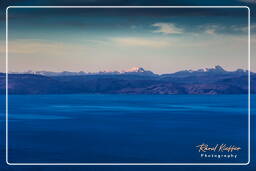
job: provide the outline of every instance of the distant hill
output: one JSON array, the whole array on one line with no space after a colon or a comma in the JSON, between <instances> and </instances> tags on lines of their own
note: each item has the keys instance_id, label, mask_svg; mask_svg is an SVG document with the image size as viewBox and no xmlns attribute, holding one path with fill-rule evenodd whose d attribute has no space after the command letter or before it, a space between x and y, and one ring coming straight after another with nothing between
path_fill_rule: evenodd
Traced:
<instances>
[{"instance_id":1,"label":"distant hill","mask_svg":"<svg viewBox=\"0 0 256 171\"><path fill-rule=\"evenodd\" d=\"M215 66L217 67L206 69L202 69L194 71L190 70L181 71L174 73L158 75L150 71L148 71L142 68L136 67L129 70L120 72L116 71L92 73L78 72L50 72L44 71L20 73L13 73L8 75L9 81L9 94L50 94L91 93L114 94L246 94L248 91L248 71L239 69L235 71L226 71L220 66ZM0 76L0 92L1 94L5 93L5 75L3 72ZM256 80L256 74L251 72L251 92L255 94L256 87L254 83Z\"/></svg>"}]
</instances>

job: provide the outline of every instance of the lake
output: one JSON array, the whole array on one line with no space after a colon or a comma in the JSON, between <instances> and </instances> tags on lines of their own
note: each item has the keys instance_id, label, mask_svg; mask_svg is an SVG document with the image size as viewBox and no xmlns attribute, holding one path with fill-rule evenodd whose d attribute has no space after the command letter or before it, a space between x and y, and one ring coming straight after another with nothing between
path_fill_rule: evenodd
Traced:
<instances>
[{"instance_id":1,"label":"lake","mask_svg":"<svg viewBox=\"0 0 256 171\"><path fill-rule=\"evenodd\" d=\"M225 162L232 163L246 163L248 160L247 156L248 132L248 104L247 95L114 95L86 94L76 95L73 94L69 95L9 95L9 162L14 163L122 163L217 163ZM228 145L234 145L241 148L239 151L227 152L207 152L207 154L232 154L238 156L235 158L221 158L201 157L202 152L196 146L204 143L213 146L224 144ZM1 108L0 122L5 122L5 113Z\"/></svg>"}]
</instances>

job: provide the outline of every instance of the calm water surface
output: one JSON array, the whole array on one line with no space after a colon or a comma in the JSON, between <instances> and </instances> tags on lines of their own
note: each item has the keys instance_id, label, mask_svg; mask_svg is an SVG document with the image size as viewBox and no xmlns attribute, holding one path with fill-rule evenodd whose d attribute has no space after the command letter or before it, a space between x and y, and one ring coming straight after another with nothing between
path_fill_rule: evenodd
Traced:
<instances>
[{"instance_id":1,"label":"calm water surface","mask_svg":"<svg viewBox=\"0 0 256 171\"><path fill-rule=\"evenodd\" d=\"M22 162L30 163L37 162L80 162L84 163L101 162L213 162L247 162L247 148L248 104L246 95L98 95L95 94L91 95L9 95L9 162L21 163ZM224 143L228 145L235 145L243 148L238 152L233 153L239 156L235 159L201 158L196 146L203 143L214 145ZM3 123L5 119L4 110L1 110L0 119Z\"/></svg>"}]
</instances>

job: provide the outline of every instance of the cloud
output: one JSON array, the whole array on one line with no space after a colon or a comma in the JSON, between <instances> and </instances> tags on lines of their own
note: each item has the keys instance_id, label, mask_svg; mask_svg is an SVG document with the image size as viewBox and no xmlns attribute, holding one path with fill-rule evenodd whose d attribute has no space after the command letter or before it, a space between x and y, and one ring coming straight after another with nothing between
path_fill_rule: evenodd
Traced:
<instances>
[{"instance_id":1,"label":"cloud","mask_svg":"<svg viewBox=\"0 0 256 171\"><path fill-rule=\"evenodd\" d=\"M146 38L130 37L120 37L116 38L112 38L111 40L115 43L119 45L131 46L140 47L148 47L157 48L166 47L171 45L170 41L157 38L158 39L154 38L155 39L151 38L152 39Z\"/></svg>"},{"instance_id":2,"label":"cloud","mask_svg":"<svg viewBox=\"0 0 256 171\"><path fill-rule=\"evenodd\" d=\"M203 26L202 25L201 30L204 30L204 32L210 35L223 34L247 34L248 32L248 28L247 26L235 25L228 26L214 25L206 25L208 26ZM252 24L250 27L251 32L255 32L256 30L256 24Z\"/></svg>"},{"instance_id":3,"label":"cloud","mask_svg":"<svg viewBox=\"0 0 256 171\"><path fill-rule=\"evenodd\" d=\"M212 35L216 34L216 30L214 29L208 29L204 31L207 32L205 33Z\"/></svg>"},{"instance_id":4,"label":"cloud","mask_svg":"<svg viewBox=\"0 0 256 171\"><path fill-rule=\"evenodd\" d=\"M214 35L223 30L225 28L223 26L215 25L207 25L205 28L205 33L212 35Z\"/></svg>"},{"instance_id":5,"label":"cloud","mask_svg":"<svg viewBox=\"0 0 256 171\"><path fill-rule=\"evenodd\" d=\"M242 27L232 26L231 28L235 31L246 33L248 32L248 27L246 26ZM252 32L256 31L256 24L252 24L251 26L250 24L250 31Z\"/></svg>"},{"instance_id":6,"label":"cloud","mask_svg":"<svg viewBox=\"0 0 256 171\"><path fill-rule=\"evenodd\" d=\"M184 31L180 28L179 28L172 23L156 23L151 26L156 27L157 27L157 30L152 31L156 33L172 34L180 34Z\"/></svg>"}]
</instances>

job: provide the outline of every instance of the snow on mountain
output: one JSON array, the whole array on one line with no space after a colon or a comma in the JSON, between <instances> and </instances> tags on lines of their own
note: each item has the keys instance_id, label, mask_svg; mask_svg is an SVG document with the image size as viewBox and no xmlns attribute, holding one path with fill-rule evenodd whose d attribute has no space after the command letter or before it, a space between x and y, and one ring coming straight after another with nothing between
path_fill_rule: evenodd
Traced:
<instances>
[{"instance_id":1,"label":"snow on mountain","mask_svg":"<svg viewBox=\"0 0 256 171\"><path fill-rule=\"evenodd\" d=\"M140 67L134 67L132 68L131 68L123 72L145 72L144 68Z\"/></svg>"},{"instance_id":2,"label":"snow on mountain","mask_svg":"<svg viewBox=\"0 0 256 171\"><path fill-rule=\"evenodd\" d=\"M10 74L32 74L48 76L68 76L85 75L110 75L127 74L135 74L144 75L142 74L149 75L154 75L154 73L150 71L144 69L140 67L134 67L124 71L108 71L90 72L83 72L85 71L76 72L64 71L60 72L44 71L33 71L29 70L25 72L10 72Z\"/></svg>"},{"instance_id":3,"label":"snow on mountain","mask_svg":"<svg viewBox=\"0 0 256 171\"><path fill-rule=\"evenodd\" d=\"M139 67L134 67L132 68L131 68L127 70L122 72L124 74L129 74L144 75L150 76L157 75L155 74L151 71L143 69L145 68Z\"/></svg>"},{"instance_id":4,"label":"snow on mountain","mask_svg":"<svg viewBox=\"0 0 256 171\"><path fill-rule=\"evenodd\" d=\"M10 74L32 74L48 76L72 76L91 75L116 75L125 74L153 76L158 74L156 74L149 70L145 70L144 68L140 67L133 67L131 68L126 70L120 71L109 71L89 72L83 72L85 71L76 72L64 71L60 72L42 71L31 71L31 70L24 72L19 73L15 72L10 72ZM169 76L167 75L174 76L184 76L202 74L209 74L207 73L216 74L228 74L226 73L233 74L245 74L249 71L241 69L238 69L234 71L227 71L220 66L218 65L213 68L209 68L194 70L183 70L173 73L162 74L162 76Z\"/></svg>"}]
</instances>

